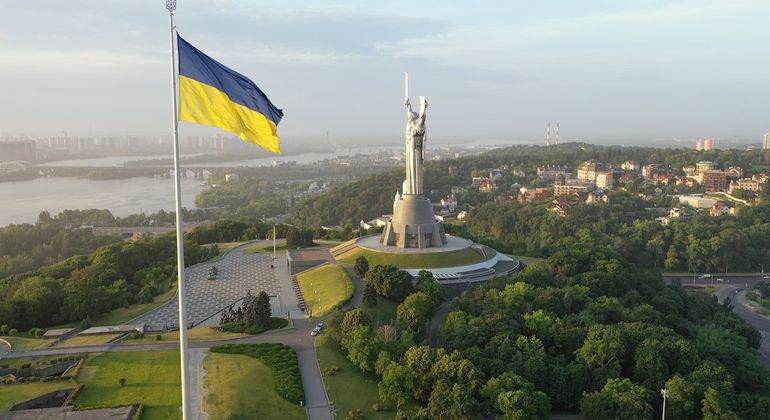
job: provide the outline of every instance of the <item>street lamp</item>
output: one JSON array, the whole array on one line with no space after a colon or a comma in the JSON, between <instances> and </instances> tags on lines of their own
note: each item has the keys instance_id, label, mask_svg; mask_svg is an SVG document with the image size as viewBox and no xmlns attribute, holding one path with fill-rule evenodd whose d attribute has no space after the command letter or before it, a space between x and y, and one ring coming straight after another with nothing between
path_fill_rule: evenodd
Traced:
<instances>
[{"instance_id":1,"label":"street lamp","mask_svg":"<svg viewBox=\"0 0 770 420\"><path fill-rule=\"evenodd\" d=\"M662 420L665 420L666 405L666 401L668 393L666 388L662 389L661 390L661 394L663 397L663 403L662 416Z\"/></svg>"},{"instance_id":2,"label":"street lamp","mask_svg":"<svg viewBox=\"0 0 770 420\"><path fill-rule=\"evenodd\" d=\"M761 268L761 272L763 275L764 271L764 267L763 264L759 263L759 265Z\"/></svg>"}]
</instances>

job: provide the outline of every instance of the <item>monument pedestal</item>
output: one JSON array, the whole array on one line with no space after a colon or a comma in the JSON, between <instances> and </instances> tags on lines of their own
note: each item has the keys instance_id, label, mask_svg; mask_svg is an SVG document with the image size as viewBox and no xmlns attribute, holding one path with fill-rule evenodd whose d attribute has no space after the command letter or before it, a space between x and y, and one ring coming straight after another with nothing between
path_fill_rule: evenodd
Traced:
<instances>
[{"instance_id":1,"label":"monument pedestal","mask_svg":"<svg viewBox=\"0 0 770 420\"><path fill-rule=\"evenodd\" d=\"M442 223L435 218L430 200L421 195L411 195L405 194L395 201L393 218L385 225L381 240L382 244L388 246L395 246L399 248L417 248L442 247L448 243Z\"/></svg>"}]
</instances>

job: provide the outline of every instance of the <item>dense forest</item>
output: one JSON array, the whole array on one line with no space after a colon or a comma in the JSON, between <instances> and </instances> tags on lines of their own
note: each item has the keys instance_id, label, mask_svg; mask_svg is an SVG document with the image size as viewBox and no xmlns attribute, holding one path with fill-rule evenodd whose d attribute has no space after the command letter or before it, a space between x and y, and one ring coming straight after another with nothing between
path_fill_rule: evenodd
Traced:
<instances>
[{"instance_id":1,"label":"dense forest","mask_svg":"<svg viewBox=\"0 0 770 420\"><path fill-rule=\"evenodd\" d=\"M35 327L45 327L73 321L79 321L135 303L151 302L154 296L169 289L176 266L176 241L173 233L151 237L145 236L133 242L120 242L101 247L93 254L75 256L30 272L10 276L0 280L0 323L19 330L26 330ZM188 266L201 261L208 256L206 250L192 241L185 241L185 261Z\"/></svg>"},{"instance_id":2,"label":"dense forest","mask_svg":"<svg viewBox=\"0 0 770 420\"><path fill-rule=\"evenodd\" d=\"M366 285L380 296L400 302L395 318L383 323L372 319L364 308L331 317L330 331L356 367L379 380L380 399L397 411L396 419L468 419L495 415L513 419L547 419L551 411L580 411L586 419L658 419L663 405L659 389L668 388L667 417L679 419L770 419L770 376L758 360L759 333L733 313L728 303L724 305L702 295L689 295L678 285L665 286L656 270L641 270L607 247L576 245L553 254L545 263L533 265L520 274L469 290L456 299L440 330L444 348L427 347L423 326L437 306L435 292L418 277L415 290L395 274L384 280L390 270L376 265ZM409 401L417 402L419 409L405 409Z\"/></svg>"}]
</instances>

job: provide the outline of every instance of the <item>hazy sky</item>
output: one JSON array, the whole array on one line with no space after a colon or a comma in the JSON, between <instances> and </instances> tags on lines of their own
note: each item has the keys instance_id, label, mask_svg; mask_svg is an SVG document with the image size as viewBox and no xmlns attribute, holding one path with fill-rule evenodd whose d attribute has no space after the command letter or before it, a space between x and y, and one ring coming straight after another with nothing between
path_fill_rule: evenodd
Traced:
<instances>
[{"instance_id":1,"label":"hazy sky","mask_svg":"<svg viewBox=\"0 0 770 420\"><path fill-rule=\"evenodd\" d=\"M431 141L471 139L542 140L546 122L560 122L563 140L632 142L703 138L760 140L761 134L770 130L770 1L689 1L435 1L335 1L179 0L176 18L180 34L209 55L253 79L286 114L278 129L284 140L331 137L340 143L367 141L390 142L403 136L403 71L410 71L413 99L422 94L429 100L428 130ZM0 0L0 134L66 132L84 134L165 134L169 133L170 94L168 17L163 0L89 1ZM183 123L181 135L216 132Z\"/></svg>"}]
</instances>

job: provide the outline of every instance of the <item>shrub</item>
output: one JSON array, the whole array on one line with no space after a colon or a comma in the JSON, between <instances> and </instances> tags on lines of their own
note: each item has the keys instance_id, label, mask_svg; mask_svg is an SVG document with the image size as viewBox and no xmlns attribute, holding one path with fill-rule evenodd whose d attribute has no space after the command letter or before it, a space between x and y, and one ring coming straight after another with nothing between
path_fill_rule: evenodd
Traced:
<instances>
[{"instance_id":1,"label":"shrub","mask_svg":"<svg viewBox=\"0 0 770 420\"><path fill-rule=\"evenodd\" d=\"M0 326L0 335L7 335L10 329L9 325L5 324L4 324Z\"/></svg>"},{"instance_id":2,"label":"shrub","mask_svg":"<svg viewBox=\"0 0 770 420\"><path fill-rule=\"evenodd\" d=\"M126 380L125 378L121 377L118 381L118 382L121 387L125 386Z\"/></svg>"},{"instance_id":3,"label":"shrub","mask_svg":"<svg viewBox=\"0 0 770 420\"><path fill-rule=\"evenodd\" d=\"M144 334L141 332L134 332L130 334L130 338L135 339L140 339L144 337Z\"/></svg>"},{"instance_id":4,"label":"shrub","mask_svg":"<svg viewBox=\"0 0 770 420\"><path fill-rule=\"evenodd\" d=\"M272 317L269 325L264 326L256 324L247 327L245 321L237 321L226 323L221 325L221 328L232 333L258 334L273 329L279 329L287 326L289 321L284 318Z\"/></svg>"},{"instance_id":5,"label":"shrub","mask_svg":"<svg viewBox=\"0 0 770 420\"><path fill-rule=\"evenodd\" d=\"M159 334L158 333L155 337L156 342L157 341L161 341L162 340L162 336Z\"/></svg>"},{"instance_id":6,"label":"shrub","mask_svg":"<svg viewBox=\"0 0 770 420\"><path fill-rule=\"evenodd\" d=\"M354 410L350 410L347 414L345 418L347 420L364 420L365 418L364 414L363 413L360 409L356 409Z\"/></svg>"},{"instance_id":7,"label":"shrub","mask_svg":"<svg viewBox=\"0 0 770 420\"><path fill-rule=\"evenodd\" d=\"M325 368L324 367L323 372L324 376L333 376L340 371L340 368L336 366L333 366Z\"/></svg>"},{"instance_id":8,"label":"shrub","mask_svg":"<svg viewBox=\"0 0 770 420\"><path fill-rule=\"evenodd\" d=\"M14 328L8 331L7 335L12 337L17 335L18 334L18 330Z\"/></svg>"},{"instance_id":9,"label":"shrub","mask_svg":"<svg viewBox=\"0 0 770 420\"><path fill-rule=\"evenodd\" d=\"M379 412L388 410L388 408L386 405L378 403L374 403L371 408L372 408L372 411Z\"/></svg>"},{"instance_id":10,"label":"shrub","mask_svg":"<svg viewBox=\"0 0 770 420\"><path fill-rule=\"evenodd\" d=\"M213 347L210 351L219 353L232 354L243 354L260 360L271 368L275 383L275 391L289 401L298 404L305 399L296 353L292 348L283 344L275 343L260 343L258 344L229 344Z\"/></svg>"}]
</instances>

